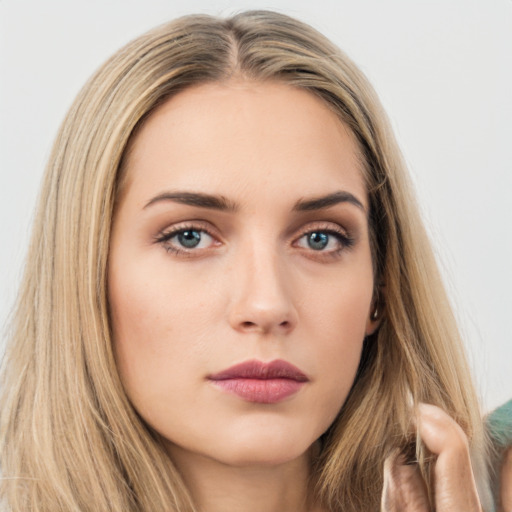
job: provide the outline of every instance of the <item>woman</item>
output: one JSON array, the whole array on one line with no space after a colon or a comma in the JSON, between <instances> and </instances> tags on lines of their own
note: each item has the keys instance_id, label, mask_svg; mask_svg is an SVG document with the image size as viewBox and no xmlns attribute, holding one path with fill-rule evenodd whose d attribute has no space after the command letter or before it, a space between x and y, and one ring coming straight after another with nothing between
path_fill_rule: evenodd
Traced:
<instances>
[{"instance_id":1,"label":"woman","mask_svg":"<svg viewBox=\"0 0 512 512\"><path fill-rule=\"evenodd\" d=\"M3 498L10 510L178 510L404 510L476 510L489 509L482 426L461 344L410 189L406 172L383 111L365 77L337 48L311 28L288 17L268 12L247 12L226 20L203 16L185 17L144 35L114 55L84 87L63 124L51 156L3 372L2 443Z\"/></svg>"}]
</instances>

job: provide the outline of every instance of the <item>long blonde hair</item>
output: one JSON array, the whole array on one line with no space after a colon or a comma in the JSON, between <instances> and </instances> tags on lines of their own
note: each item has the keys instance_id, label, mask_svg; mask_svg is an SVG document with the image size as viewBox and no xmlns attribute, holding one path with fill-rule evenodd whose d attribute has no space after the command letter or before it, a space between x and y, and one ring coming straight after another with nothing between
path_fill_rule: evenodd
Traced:
<instances>
[{"instance_id":1,"label":"long blonde hair","mask_svg":"<svg viewBox=\"0 0 512 512\"><path fill-rule=\"evenodd\" d=\"M336 421L323 436L323 446L314 468L316 496L332 511L378 510L384 457L396 447L404 448L411 441L408 432L411 409L420 401L438 405L456 419L471 440L474 467L484 495L483 435L478 406L459 336L415 202L399 150L379 102L365 77L339 49L310 27L284 15L255 10L224 19L201 15L188 16L154 29L121 49L89 80L73 104L59 132L48 163L21 288L2 369L1 442L2 500L11 511L195 511L191 498L157 436L143 422L126 398L116 368L111 341L106 288L110 230L116 198L123 183L123 158L138 127L165 100L193 84L221 81L237 76L259 81L276 80L307 90L323 99L354 133L360 146L371 211L370 226L378 306L384 317L378 332L367 338L356 382ZM417 449L422 471L428 475L428 462Z\"/></svg>"}]
</instances>

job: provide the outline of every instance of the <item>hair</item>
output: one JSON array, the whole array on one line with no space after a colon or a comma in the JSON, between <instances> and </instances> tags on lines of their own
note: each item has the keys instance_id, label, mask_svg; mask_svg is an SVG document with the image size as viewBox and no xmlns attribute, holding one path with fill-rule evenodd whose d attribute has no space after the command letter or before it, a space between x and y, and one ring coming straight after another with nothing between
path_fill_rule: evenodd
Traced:
<instances>
[{"instance_id":1,"label":"hair","mask_svg":"<svg viewBox=\"0 0 512 512\"><path fill-rule=\"evenodd\" d=\"M311 27L287 16L267 11L249 11L226 19L203 15L186 16L152 30L122 48L101 67L82 89L62 124L47 165L24 274L2 366L0 432L1 496L8 510L38 512L115 510L125 512L164 510L194 512L194 503L157 435L144 423L126 397L118 374L112 345L106 287L110 232L116 201L126 177L123 163L137 129L166 100L192 85L240 79L262 82L275 81L308 91L323 100L353 133L359 145L370 206L369 225L378 307L383 319L377 332L366 338L357 376L340 414L322 438L322 448L313 466L315 497L331 511L379 510L384 458L398 448L405 451L411 442L410 416L420 401L440 406L457 421L469 438L481 499L487 500L482 419L456 324L444 290L430 244L421 221L401 154L377 96L361 71L338 48ZM429 473L429 461L419 443L416 455L425 478Z\"/></svg>"}]
</instances>

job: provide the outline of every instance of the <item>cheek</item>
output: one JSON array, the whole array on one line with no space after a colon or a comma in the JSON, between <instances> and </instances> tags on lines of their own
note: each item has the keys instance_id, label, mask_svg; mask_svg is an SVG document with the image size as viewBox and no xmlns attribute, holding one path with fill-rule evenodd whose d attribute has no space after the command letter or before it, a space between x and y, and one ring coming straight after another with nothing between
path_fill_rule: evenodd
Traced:
<instances>
[{"instance_id":1,"label":"cheek","mask_svg":"<svg viewBox=\"0 0 512 512\"><path fill-rule=\"evenodd\" d=\"M192 274L174 269L170 270L170 266L166 260L166 255L163 251L154 257L144 259L144 255L121 258L114 251L109 275L109 302L116 345L136 350L138 346L142 352L148 351L152 355L157 356L173 349L182 336L188 337L187 346L192 339L192 347L201 343L203 338L200 334L206 321L205 314L209 309L213 316L213 309L208 307L208 299L203 288L198 286ZM171 338L174 343L168 343Z\"/></svg>"},{"instance_id":2,"label":"cheek","mask_svg":"<svg viewBox=\"0 0 512 512\"><path fill-rule=\"evenodd\" d=\"M373 286L373 277L366 264L360 271L356 269L337 281L339 284L315 290L314 296L310 296L310 300L303 316L304 328L314 336L316 363L316 372L320 376L325 400L321 407L331 411L331 416L336 415L344 402L353 383L359 364L369 318Z\"/></svg>"},{"instance_id":3,"label":"cheek","mask_svg":"<svg viewBox=\"0 0 512 512\"><path fill-rule=\"evenodd\" d=\"M323 281L323 285L304 287L303 294L305 298L302 309L302 321L306 329L312 333L317 330L318 334L317 339L321 343L326 343L326 349L332 355L344 353L362 344L368 323L373 292L373 275L371 271L371 261L368 255L357 265L347 266L347 269L329 276Z\"/></svg>"},{"instance_id":4,"label":"cheek","mask_svg":"<svg viewBox=\"0 0 512 512\"><path fill-rule=\"evenodd\" d=\"M120 376L127 394L139 413L149 421L162 405L155 402L172 388L178 397L185 394L181 388L187 376L194 375L199 379L204 371L204 361L208 359L209 344L205 330L206 326L212 323L215 313L200 294L195 292L193 287L185 294L177 292L188 283L180 281L179 275L165 276L165 266L131 264L117 257L118 264L113 267L109 275L109 300L115 353Z\"/></svg>"}]
</instances>

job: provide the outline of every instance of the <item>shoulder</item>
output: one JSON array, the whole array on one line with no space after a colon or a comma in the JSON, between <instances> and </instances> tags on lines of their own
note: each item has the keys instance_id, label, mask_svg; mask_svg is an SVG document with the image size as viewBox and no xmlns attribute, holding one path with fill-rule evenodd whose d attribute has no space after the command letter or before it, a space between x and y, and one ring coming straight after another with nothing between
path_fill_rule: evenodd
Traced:
<instances>
[{"instance_id":1,"label":"shoulder","mask_svg":"<svg viewBox=\"0 0 512 512\"><path fill-rule=\"evenodd\" d=\"M493 446L491 454L491 472L494 477L494 481L493 486L498 512L512 510L512 399L502 406L498 408L488 415L486 419L486 427Z\"/></svg>"},{"instance_id":2,"label":"shoulder","mask_svg":"<svg viewBox=\"0 0 512 512\"><path fill-rule=\"evenodd\" d=\"M512 445L512 399L488 415L486 421L487 430L495 445L499 448L504 448L509 445Z\"/></svg>"}]
</instances>

